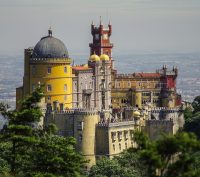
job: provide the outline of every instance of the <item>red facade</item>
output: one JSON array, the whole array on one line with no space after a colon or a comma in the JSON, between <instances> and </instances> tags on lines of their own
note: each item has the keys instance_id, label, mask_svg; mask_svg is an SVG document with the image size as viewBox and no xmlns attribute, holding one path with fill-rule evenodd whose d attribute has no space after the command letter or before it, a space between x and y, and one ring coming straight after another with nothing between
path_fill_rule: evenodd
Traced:
<instances>
[{"instance_id":1,"label":"red facade","mask_svg":"<svg viewBox=\"0 0 200 177\"><path fill-rule=\"evenodd\" d=\"M175 89L176 87L176 80L174 76L167 76L166 79L166 83L167 89Z\"/></svg>"},{"instance_id":2,"label":"red facade","mask_svg":"<svg viewBox=\"0 0 200 177\"><path fill-rule=\"evenodd\" d=\"M100 56L101 54L105 54L112 58L112 51L113 45L114 44L110 43L110 37L112 33L112 25L110 24L106 27L103 26L101 22L100 21L100 25L98 27L93 24L91 26L91 33L93 37L93 42L89 44L90 48L90 55L95 54Z\"/></svg>"}]
</instances>

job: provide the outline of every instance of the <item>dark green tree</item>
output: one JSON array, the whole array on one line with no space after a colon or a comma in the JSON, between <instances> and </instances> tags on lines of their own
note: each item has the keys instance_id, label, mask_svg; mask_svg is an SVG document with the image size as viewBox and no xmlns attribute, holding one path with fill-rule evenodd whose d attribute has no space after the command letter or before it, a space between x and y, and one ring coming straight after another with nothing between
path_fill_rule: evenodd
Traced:
<instances>
[{"instance_id":1,"label":"dark green tree","mask_svg":"<svg viewBox=\"0 0 200 177\"><path fill-rule=\"evenodd\" d=\"M193 112L192 108L188 107L184 110L184 117L185 121L187 121L191 119L192 118Z\"/></svg>"},{"instance_id":2,"label":"dark green tree","mask_svg":"<svg viewBox=\"0 0 200 177\"><path fill-rule=\"evenodd\" d=\"M148 175L147 166L146 166L144 161L140 158L140 156L138 152L132 149L128 149L130 150L124 151L124 152L119 155L121 156L116 156L115 158L118 162L123 170L124 171L126 171L133 176L138 177L148 177Z\"/></svg>"},{"instance_id":3,"label":"dark green tree","mask_svg":"<svg viewBox=\"0 0 200 177\"><path fill-rule=\"evenodd\" d=\"M57 177L59 176L62 177L75 177L80 175L84 166L85 162L86 162L81 155L76 152L74 148L75 144L75 139L71 137L72 138L67 138L55 135L51 134L53 135L46 134L41 137L40 142L36 144L33 148L32 158L32 162L33 164L31 168L27 169L27 171L31 171L29 173L30 176L38 175L38 171L40 175L41 174L49 175Z\"/></svg>"},{"instance_id":4,"label":"dark green tree","mask_svg":"<svg viewBox=\"0 0 200 177\"><path fill-rule=\"evenodd\" d=\"M192 106L194 109L193 113L194 111L194 113L199 112L200 112L200 96L196 96L198 97L195 97L194 101L192 102Z\"/></svg>"},{"instance_id":5,"label":"dark green tree","mask_svg":"<svg viewBox=\"0 0 200 177\"><path fill-rule=\"evenodd\" d=\"M36 104L40 102L40 101L43 96L41 88L37 88L32 94L32 95L23 100L21 108L19 111L14 110L14 111L7 109L10 108L6 105L1 104L0 109L1 114L8 119L9 123L8 128L4 129L2 134L1 135L1 142L6 142L10 144L9 148L5 157L10 167L10 171L12 175L14 175L19 174L31 159L29 159L30 157L29 153L31 150L32 145L36 143L38 140L36 136L34 134L34 127L38 125L37 124L42 116L42 114L38 105Z\"/></svg>"},{"instance_id":6,"label":"dark green tree","mask_svg":"<svg viewBox=\"0 0 200 177\"><path fill-rule=\"evenodd\" d=\"M190 118L185 121L184 130L184 131L189 132L195 133L198 138L200 139L200 112L195 112L197 113L193 113L191 118Z\"/></svg>"},{"instance_id":7,"label":"dark green tree","mask_svg":"<svg viewBox=\"0 0 200 177\"><path fill-rule=\"evenodd\" d=\"M130 177L137 177L132 175L131 175L129 171L124 171L122 167L120 165L116 159L110 160L109 158L105 157L104 157L99 160L98 160L96 165L92 167L88 176L91 177Z\"/></svg>"},{"instance_id":8,"label":"dark green tree","mask_svg":"<svg viewBox=\"0 0 200 177\"><path fill-rule=\"evenodd\" d=\"M141 159L145 162L148 167L148 172L149 176L154 177L158 176L165 177L172 177L176 176L180 177L185 176L198 176L199 174L199 167L197 164L199 158L198 158L194 154L199 152L200 146L200 142L199 142L194 134L186 133L179 133L175 135L167 135L165 136L161 139L156 141L149 144L148 148L140 150L139 152L141 156Z\"/></svg>"},{"instance_id":9,"label":"dark green tree","mask_svg":"<svg viewBox=\"0 0 200 177\"><path fill-rule=\"evenodd\" d=\"M37 88L31 95L24 100L22 102L20 110L10 111L8 106L4 104L0 104L0 113L9 120L9 124L7 128L3 130L0 136L0 154L3 164L5 161L5 165L2 165L2 172L10 172L9 174L13 176L28 177L28 176L43 177L53 177L78 176L82 173L82 168L85 162L82 156L76 152L74 148L75 142L74 138L68 138L62 137L55 135L56 130L55 125L51 125L42 129L38 124L42 115L40 108L38 104L43 96L41 88ZM5 144L6 148L3 148Z\"/></svg>"},{"instance_id":10,"label":"dark green tree","mask_svg":"<svg viewBox=\"0 0 200 177\"><path fill-rule=\"evenodd\" d=\"M193 109L192 111L190 108L186 108L184 112L185 121L184 130L184 131L189 132L195 133L198 138L200 139L200 96L197 96L192 103Z\"/></svg>"}]
</instances>

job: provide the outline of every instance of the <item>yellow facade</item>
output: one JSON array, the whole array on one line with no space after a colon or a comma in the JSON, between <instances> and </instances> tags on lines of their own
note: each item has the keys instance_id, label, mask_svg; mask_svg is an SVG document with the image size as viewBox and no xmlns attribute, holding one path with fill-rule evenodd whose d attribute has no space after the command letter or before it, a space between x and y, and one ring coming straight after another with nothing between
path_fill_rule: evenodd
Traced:
<instances>
[{"instance_id":1,"label":"yellow facade","mask_svg":"<svg viewBox=\"0 0 200 177\"><path fill-rule=\"evenodd\" d=\"M57 58L37 59L31 58L31 51L29 50L25 50L24 67L24 72L23 85L22 87L17 89L16 92L16 105L18 110L20 106L20 101L28 95L30 95L33 90L40 85L44 87L45 102L46 104L50 102L53 107L53 109L60 110L72 108L72 69L70 65L71 63L71 59L65 58L60 58L62 59Z\"/></svg>"},{"instance_id":2,"label":"yellow facade","mask_svg":"<svg viewBox=\"0 0 200 177\"><path fill-rule=\"evenodd\" d=\"M126 107L127 105L132 106L136 106L140 107L146 103L146 102L150 102L154 106L158 106L159 102L160 89L161 85L160 84L160 78L140 78L136 77L131 74L123 74L121 75L119 74L116 79L115 75L112 76L112 90L111 94L112 100L112 104L113 108Z\"/></svg>"},{"instance_id":3,"label":"yellow facade","mask_svg":"<svg viewBox=\"0 0 200 177\"><path fill-rule=\"evenodd\" d=\"M118 127L109 128L108 131L109 151L109 155L111 158L116 155L117 155L125 150L126 150L131 147L135 147L136 144L135 143L133 139L134 133L136 127L130 123L129 125L122 125Z\"/></svg>"},{"instance_id":4,"label":"yellow facade","mask_svg":"<svg viewBox=\"0 0 200 177\"><path fill-rule=\"evenodd\" d=\"M58 105L57 110L61 109L59 105L62 104L64 109L72 108L72 69L70 65L71 60L69 59L59 59L61 60L58 62L50 60L45 63L38 63L40 62L30 64L30 88L29 92L31 93L38 84L39 83L44 86L45 102L54 105L54 102L57 102ZM61 63L60 61L64 61Z\"/></svg>"}]
</instances>

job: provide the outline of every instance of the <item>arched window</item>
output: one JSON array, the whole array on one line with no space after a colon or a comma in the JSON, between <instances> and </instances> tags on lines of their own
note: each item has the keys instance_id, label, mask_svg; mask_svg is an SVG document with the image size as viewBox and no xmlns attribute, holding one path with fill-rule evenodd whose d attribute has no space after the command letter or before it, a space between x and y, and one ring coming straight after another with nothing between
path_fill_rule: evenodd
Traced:
<instances>
[{"instance_id":1,"label":"arched window","mask_svg":"<svg viewBox=\"0 0 200 177\"><path fill-rule=\"evenodd\" d=\"M67 67L65 65L64 69L64 73L67 73Z\"/></svg>"},{"instance_id":2,"label":"arched window","mask_svg":"<svg viewBox=\"0 0 200 177\"><path fill-rule=\"evenodd\" d=\"M121 150L121 144L119 142L119 150Z\"/></svg>"},{"instance_id":3,"label":"arched window","mask_svg":"<svg viewBox=\"0 0 200 177\"><path fill-rule=\"evenodd\" d=\"M64 91L67 91L67 84L64 84Z\"/></svg>"}]
</instances>

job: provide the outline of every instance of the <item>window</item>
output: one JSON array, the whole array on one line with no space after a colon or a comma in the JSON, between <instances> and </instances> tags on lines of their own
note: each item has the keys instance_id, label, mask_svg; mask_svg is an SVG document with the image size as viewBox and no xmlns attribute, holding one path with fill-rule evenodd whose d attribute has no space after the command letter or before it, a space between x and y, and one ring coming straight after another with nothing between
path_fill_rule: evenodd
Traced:
<instances>
[{"instance_id":1,"label":"window","mask_svg":"<svg viewBox=\"0 0 200 177\"><path fill-rule=\"evenodd\" d=\"M47 99L47 101L51 101L51 96L48 96Z\"/></svg>"},{"instance_id":2,"label":"window","mask_svg":"<svg viewBox=\"0 0 200 177\"><path fill-rule=\"evenodd\" d=\"M120 82L118 82L118 88L120 88Z\"/></svg>"},{"instance_id":3,"label":"window","mask_svg":"<svg viewBox=\"0 0 200 177\"><path fill-rule=\"evenodd\" d=\"M115 144L113 144L113 149L115 152Z\"/></svg>"},{"instance_id":4,"label":"window","mask_svg":"<svg viewBox=\"0 0 200 177\"><path fill-rule=\"evenodd\" d=\"M32 74L35 75L36 73L36 67L34 66L32 66Z\"/></svg>"},{"instance_id":5,"label":"window","mask_svg":"<svg viewBox=\"0 0 200 177\"><path fill-rule=\"evenodd\" d=\"M79 142L83 141L82 140L82 134L79 134L78 139Z\"/></svg>"},{"instance_id":6,"label":"window","mask_svg":"<svg viewBox=\"0 0 200 177\"><path fill-rule=\"evenodd\" d=\"M48 67L47 69L47 73L50 74L51 74L51 67Z\"/></svg>"},{"instance_id":7,"label":"window","mask_svg":"<svg viewBox=\"0 0 200 177\"><path fill-rule=\"evenodd\" d=\"M129 148L128 147L127 143L125 143L125 149Z\"/></svg>"},{"instance_id":8,"label":"window","mask_svg":"<svg viewBox=\"0 0 200 177\"><path fill-rule=\"evenodd\" d=\"M113 142L114 141L116 140L116 132L111 132L111 136Z\"/></svg>"},{"instance_id":9,"label":"window","mask_svg":"<svg viewBox=\"0 0 200 177\"><path fill-rule=\"evenodd\" d=\"M130 134L131 139L135 138L134 137L134 131L132 130L131 129Z\"/></svg>"},{"instance_id":10,"label":"window","mask_svg":"<svg viewBox=\"0 0 200 177\"><path fill-rule=\"evenodd\" d=\"M131 82L129 80L128 85L128 87L131 87Z\"/></svg>"},{"instance_id":11,"label":"window","mask_svg":"<svg viewBox=\"0 0 200 177\"><path fill-rule=\"evenodd\" d=\"M64 91L67 91L67 84L64 84Z\"/></svg>"},{"instance_id":12,"label":"window","mask_svg":"<svg viewBox=\"0 0 200 177\"><path fill-rule=\"evenodd\" d=\"M81 121L79 122L78 122L77 126L77 130L81 130L82 132L84 124L84 123L85 122Z\"/></svg>"},{"instance_id":13,"label":"window","mask_svg":"<svg viewBox=\"0 0 200 177\"><path fill-rule=\"evenodd\" d=\"M124 136L126 141L128 138L128 131L124 131Z\"/></svg>"},{"instance_id":14,"label":"window","mask_svg":"<svg viewBox=\"0 0 200 177\"><path fill-rule=\"evenodd\" d=\"M35 84L33 84L32 87L32 91L35 91Z\"/></svg>"},{"instance_id":15,"label":"window","mask_svg":"<svg viewBox=\"0 0 200 177\"><path fill-rule=\"evenodd\" d=\"M47 90L48 92L52 91L52 87L49 83L47 86Z\"/></svg>"},{"instance_id":16,"label":"window","mask_svg":"<svg viewBox=\"0 0 200 177\"><path fill-rule=\"evenodd\" d=\"M67 67L65 65L64 69L64 73L67 73Z\"/></svg>"},{"instance_id":17,"label":"window","mask_svg":"<svg viewBox=\"0 0 200 177\"><path fill-rule=\"evenodd\" d=\"M131 142L131 146L133 147L133 142Z\"/></svg>"},{"instance_id":18,"label":"window","mask_svg":"<svg viewBox=\"0 0 200 177\"><path fill-rule=\"evenodd\" d=\"M121 150L121 144L119 142L119 150Z\"/></svg>"},{"instance_id":19,"label":"window","mask_svg":"<svg viewBox=\"0 0 200 177\"><path fill-rule=\"evenodd\" d=\"M120 142L122 139L122 132L120 130L118 133L118 138Z\"/></svg>"},{"instance_id":20,"label":"window","mask_svg":"<svg viewBox=\"0 0 200 177\"><path fill-rule=\"evenodd\" d=\"M67 99L67 95L65 95L64 98L65 102Z\"/></svg>"},{"instance_id":21,"label":"window","mask_svg":"<svg viewBox=\"0 0 200 177\"><path fill-rule=\"evenodd\" d=\"M60 111L63 111L64 109L64 104L62 103L60 103Z\"/></svg>"}]
</instances>

